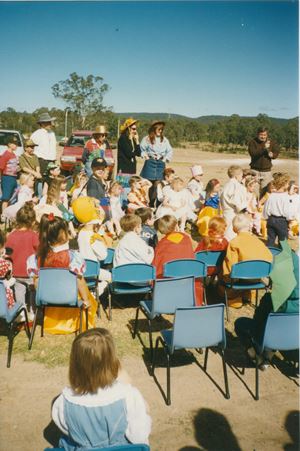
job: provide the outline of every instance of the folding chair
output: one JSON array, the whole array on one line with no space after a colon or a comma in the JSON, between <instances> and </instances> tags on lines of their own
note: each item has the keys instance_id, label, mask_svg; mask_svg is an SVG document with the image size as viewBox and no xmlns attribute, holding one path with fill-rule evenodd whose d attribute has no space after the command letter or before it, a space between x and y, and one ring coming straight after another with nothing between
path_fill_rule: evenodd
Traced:
<instances>
[{"instance_id":1,"label":"folding chair","mask_svg":"<svg viewBox=\"0 0 300 451\"><path fill-rule=\"evenodd\" d=\"M204 372L207 368L208 352L210 347L218 347L222 358L225 387L225 395L226 399L230 398L226 364L224 357L224 350L226 346L226 339L224 323L224 304L216 304L216 305L197 307L176 309L175 316L174 325L172 330L161 330L161 336L157 337L152 364L152 373L154 376L156 354L159 343L162 344L167 357L167 391L166 404L169 405L171 404L170 358L177 349L206 348L204 363Z\"/></svg>"},{"instance_id":2,"label":"folding chair","mask_svg":"<svg viewBox=\"0 0 300 451\"><path fill-rule=\"evenodd\" d=\"M86 269L84 273L84 278L88 287L95 295L96 300L98 304L98 316L100 319L100 302L98 292L98 284L100 268L100 263L97 261L91 260L89 259L85 259L86 267Z\"/></svg>"},{"instance_id":3,"label":"folding chair","mask_svg":"<svg viewBox=\"0 0 300 451\"><path fill-rule=\"evenodd\" d=\"M7 364L7 368L10 368L11 358L13 349L13 345L14 337L18 334L17 326L21 323L17 323L16 321L20 314L23 312L25 316L25 329L28 339L30 339L30 333L28 321L27 311L25 305L17 303L10 308L8 308L7 303L6 291L2 281L0 283L0 319L4 321L6 326L8 330L8 345Z\"/></svg>"},{"instance_id":4,"label":"folding chair","mask_svg":"<svg viewBox=\"0 0 300 451\"><path fill-rule=\"evenodd\" d=\"M196 279L204 279L207 275L207 268L205 263L198 261L194 259L175 259L177 260L170 261L164 264L163 273L164 277L183 277L192 276ZM206 297L205 286L203 286L204 302L206 305Z\"/></svg>"},{"instance_id":5,"label":"folding chair","mask_svg":"<svg viewBox=\"0 0 300 451\"><path fill-rule=\"evenodd\" d=\"M223 261L226 254L226 252L224 251L210 251L206 250L204 251L200 251L195 254L195 256L196 260L205 263L207 268L208 275L214 277L218 274L222 266ZM211 272L210 269L214 269Z\"/></svg>"},{"instance_id":6,"label":"folding chair","mask_svg":"<svg viewBox=\"0 0 300 451\"><path fill-rule=\"evenodd\" d=\"M107 256L104 260L100 261L100 267L103 268L108 269L107 267L111 266L113 263L114 256L115 250L114 248L107 248Z\"/></svg>"},{"instance_id":7,"label":"folding chair","mask_svg":"<svg viewBox=\"0 0 300 451\"><path fill-rule=\"evenodd\" d=\"M114 446L88 449L85 451L150 451L150 447L148 445L144 444L131 444L127 443L129 444ZM43 451L64 451L64 448L47 448Z\"/></svg>"},{"instance_id":8,"label":"folding chair","mask_svg":"<svg viewBox=\"0 0 300 451\"><path fill-rule=\"evenodd\" d=\"M112 295L120 295L139 294L144 295L152 291L152 284L155 278L156 274L155 268L151 265L140 263L134 263L132 264L127 264L118 266L112 269L112 281L109 286L110 293L109 300L109 320L112 321L112 303L111 301Z\"/></svg>"},{"instance_id":9,"label":"folding chair","mask_svg":"<svg viewBox=\"0 0 300 451\"><path fill-rule=\"evenodd\" d=\"M287 351L299 349L299 313L270 313L267 320L263 339L261 344L254 342L256 352L255 385L255 400L259 400L259 364L263 355L265 350L275 351Z\"/></svg>"},{"instance_id":10,"label":"folding chair","mask_svg":"<svg viewBox=\"0 0 300 451\"><path fill-rule=\"evenodd\" d=\"M149 340L151 355L151 359L153 354L152 322L156 317L162 314L174 314L176 309L179 307L191 307L195 305L194 283L194 279L194 276L184 277L168 279L157 279L154 284L152 300L141 301L139 307L137 308L133 335L134 339L138 330L138 317L140 309L146 317L148 321Z\"/></svg>"},{"instance_id":11,"label":"folding chair","mask_svg":"<svg viewBox=\"0 0 300 451\"><path fill-rule=\"evenodd\" d=\"M269 246L268 249L269 249L273 256L274 257L282 252L282 249L277 247Z\"/></svg>"},{"instance_id":12,"label":"folding chair","mask_svg":"<svg viewBox=\"0 0 300 451\"><path fill-rule=\"evenodd\" d=\"M55 268L41 268L39 271L38 285L36 295L36 304L37 308L35 314L29 345L29 349L31 349L37 322L37 317L39 312L42 311L42 317L41 336L43 337L45 307L79 308L80 322L79 331L82 332L82 319L83 313L85 310L86 318L86 329L88 329L88 309L81 300L78 299L77 275L69 271L69 269Z\"/></svg>"},{"instance_id":13,"label":"folding chair","mask_svg":"<svg viewBox=\"0 0 300 451\"><path fill-rule=\"evenodd\" d=\"M260 279L269 277L272 267L272 263L262 260L248 260L233 264L230 275L230 282L224 283L225 287L225 294L226 312L227 320L229 320L229 311L228 304L227 289L244 290L256 290L256 299L255 308L258 303L258 290L262 289L267 290L268 287L264 283L260 281Z\"/></svg>"}]
</instances>

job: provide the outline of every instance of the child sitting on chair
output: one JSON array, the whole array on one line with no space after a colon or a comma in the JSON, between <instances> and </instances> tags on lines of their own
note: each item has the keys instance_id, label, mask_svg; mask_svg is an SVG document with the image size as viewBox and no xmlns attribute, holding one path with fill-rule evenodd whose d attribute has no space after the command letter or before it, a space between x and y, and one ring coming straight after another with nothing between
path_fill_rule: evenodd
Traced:
<instances>
[{"instance_id":1,"label":"child sitting on chair","mask_svg":"<svg viewBox=\"0 0 300 451\"><path fill-rule=\"evenodd\" d=\"M147 413L146 404L140 392L122 377L120 361L117 357L113 338L108 330L101 328L96 328L87 331L76 337L72 345L69 369L69 376L70 386L63 389L62 393L55 401L52 407L52 418L64 435L59 444L64 449L98 449L103 447L107 448L116 445L120 446L130 443L147 443L151 428L151 419Z\"/></svg>"},{"instance_id":2,"label":"child sitting on chair","mask_svg":"<svg viewBox=\"0 0 300 451\"><path fill-rule=\"evenodd\" d=\"M125 264L132 263L142 263L151 264L154 254L153 248L147 245L140 235L142 228L142 222L140 217L134 214L127 214L121 218L120 223L121 227L125 234L118 244L115 250L114 259L113 263L114 267Z\"/></svg>"}]
</instances>

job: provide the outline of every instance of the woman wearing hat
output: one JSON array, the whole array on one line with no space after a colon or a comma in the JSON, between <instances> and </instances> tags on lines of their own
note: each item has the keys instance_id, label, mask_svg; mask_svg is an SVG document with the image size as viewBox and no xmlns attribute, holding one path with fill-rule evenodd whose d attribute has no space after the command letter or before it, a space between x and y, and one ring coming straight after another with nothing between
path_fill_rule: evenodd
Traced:
<instances>
[{"instance_id":1,"label":"woman wearing hat","mask_svg":"<svg viewBox=\"0 0 300 451\"><path fill-rule=\"evenodd\" d=\"M140 146L141 150L141 155L145 160L145 162L140 176L147 179L152 182L152 186L149 191L150 205L153 208L155 203L157 190L157 182L163 179L163 172L165 168L165 163L171 160L173 152L170 144L167 138L163 134L165 122L161 121L155 121L150 127L148 131L148 135L142 139Z\"/></svg>"},{"instance_id":2,"label":"woman wearing hat","mask_svg":"<svg viewBox=\"0 0 300 451\"><path fill-rule=\"evenodd\" d=\"M120 137L118 141L118 158L117 156L118 164L117 173L128 174L136 174L136 156L140 156L141 154L139 142L139 137L137 131L137 123L138 121L132 118L128 118L120 128L121 133Z\"/></svg>"},{"instance_id":3,"label":"woman wearing hat","mask_svg":"<svg viewBox=\"0 0 300 451\"><path fill-rule=\"evenodd\" d=\"M57 155L56 143L56 139L55 134L52 129L53 125L53 121L57 118L49 116L49 113L42 113L39 117L37 121L40 127L40 128L33 133L30 138L33 142L37 144L34 150L35 155L38 157L40 165L41 174L44 175L47 169L49 163L56 161Z\"/></svg>"},{"instance_id":4,"label":"woman wearing hat","mask_svg":"<svg viewBox=\"0 0 300 451\"><path fill-rule=\"evenodd\" d=\"M107 137L108 133L106 129L105 125L98 125L93 132L91 139L86 142L82 157L82 160L85 166L85 171L88 177L92 176L91 162L96 158L104 158L105 154L105 150L110 148L109 141L108 143Z\"/></svg>"}]
</instances>

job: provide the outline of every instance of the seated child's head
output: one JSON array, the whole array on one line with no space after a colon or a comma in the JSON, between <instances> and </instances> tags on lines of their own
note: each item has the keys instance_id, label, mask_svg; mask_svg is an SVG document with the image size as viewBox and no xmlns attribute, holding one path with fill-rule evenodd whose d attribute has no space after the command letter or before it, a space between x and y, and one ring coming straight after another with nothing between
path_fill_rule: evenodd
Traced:
<instances>
[{"instance_id":1,"label":"seated child's head","mask_svg":"<svg viewBox=\"0 0 300 451\"><path fill-rule=\"evenodd\" d=\"M192 178L193 178L198 181L201 181L203 174L203 170L201 165L195 165L190 168L192 174Z\"/></svg>"},{"instance_id":2,"label":"seated child's head","mask_svg":"<svg viewBox=\"0 0 300 451\"><path fill-rule=\"evenodd\" d=\"M299 193L299 187L296 182L295 180L291 180L289 184L289 186L288 191L290 195L297 194Z\"/></svg>"},{"instance_id":3,"label":"seated child's head","mask_svg":"<svg viewBox=\"0 0 300 451\"><path fill-rule=\"evenodd\" d=\"M171 188L176 192L178 192L184 189L184 181L179 177L174 177L170 184Z\"/></svg>"},{"instance_id":4,"label":"seated child's head","mask_svg":"<svg viewBox=\"0 0 300 451\"><path fill-rule=\"evenodd\" d=\"M238 213L234 218L232 222L233 227L233 231L238 234L238 233L243 232L248 232L250 231L251 219L249 215L244 213Z\"/></svg>"},{"instance_id":5,"label":"seated child's head","mask_svg":"<svg viewBox=\"0 0 300 451\"><path fill-rule=\"evenodd\" d=\"M36 216L33 202L29 201L31 202L27 202L17 211L16 218L16 228L19 229L23 228L27 229L31 229L34 227L36 220Z\"/></svg>"},{"instance_id":6,"label":"seated child's head","mask_svg":"<svg viewBox=\"0 0 300 451\"><path fill-rule=\"evenodd\" d=\"M54 162L50 162L47 167L47 175L54 178L55 177L59 176L60 172L60 167L58 163Z\"/></svg>"},{"instance_id":7,"label":"seated child's head","mask_svg":"<svg viewBox=\"0 0 300 451\"><path fill-rule=\"evenodd\" d=\"M155 227L161 234L166 235L175 231L177 231L178 227L178 222L175 216L171 215L166 215L162 217L155 221Z\"/></svg>"},{"instance_id":8,"label":"seated child's head","mask_svg":"<svg viewBox=\"0 0 300 451\"><path fill-rule=\"evenodd\" d=\"M80 172L75 176L74 183L74 187L77 188L82 187L87 181L87 177L85 173L84 172Z\"/></svg>"},{"instance_id":9,"label":"seated child's head","mask_svg":"<svg viewBox=\"0 0 300 451\"><path fill-rule=\"evenodd\" d=\"M127 233L133 231L140 235L142 222L140 217L138 215L134 214L125 214L120 220L120 225L123 231Z\"/></svg>"},{"instance_id":10,"label":"seated child's head","mask_svg":"<svg viewBox=\"0 0 300 451\"><path fill-rule=\"evenodd\" d=\"M51 181L51 182L48 189L47 194L46 204L52 205L58 203L59 201L61 185L61 180L57 179L59 180L55 180Z\"/></svg>"},{"instance_id":11,"label":"seated child's head","mask_svg":"<svg viewBox=\"0 0 300 451\"><path fill-rule=\"evenodd\" d=\"M109 194L113 196L119 197L122 191L122 187L120 183L116 181L114 181L111 185L109 190Z\"/></svg>"},{"instance_id":12,"label":"seated child's head","mask_svg":"<svg viewBox=\"0 0 300 451\"><path fill-rule=\"evenodd\" d=\"M206 198L210 197L211 195L219 193L220 187L220 182L219 180L214 178L214 179L209 180L205 189L206 194Z\"/></svg>"},{"instance_id":13,"label":"seated child's head","mask_svg":"<svg viewBox=\"0 0 300 451\"><path fill-rule=\"evenodd\" d=\"M141 186L142 178L139 176L132 176L129 180L129 185L132 190L137 190L141 188Z\"/></svg>"},{"instance_id":14,"label":"seated child's head","mask_svg":"<svg viewBox=\"0 0 300 451\"><path fill-rule=\"evenodd\" d=\"M240 166L236 165L233 165L229 167L227 173L229 178L234 178L240 182L242 181L243 177L243 170Z\"/></svg>"},{"instance_id":15,"label":"seated child's head","mask_svg":"<svg viewBox=\"0 0 300 451\"><path fill-rule=\"evenodd\" d=\"M135 214L139 216L141 218L142 224L142 225L146 225L153 226L154 221L152 209L148 207L143 207L145 208L139 208L135 210Z\"/></svg>"},{"instance_id":16,"label":"seated child's head","mask_svg":"<svg viewBox=\"0 0 300 451\"><path fill-rule=\"evenodd\" d=\"M22 173L19 178L19 184L22 186L27 186L32 189L34 186L34 176L32 174L28 174Z\"/></svg>"},{"instance_id":17,"label":"seated child's head","mask_svg":"<svg viewBox=\"0 0 300 451\"><path fill-rule=\"evenodd\" d=\"M68 225L66 221L61 218L57 217L52 213L48 214L44 214L41 219L40 223L39 234L39 244L38 255L40 259L40 263L41 267L43 266L46 258L52 246L57 246L67 244L69 240L68 229Z\"/></svg>"},{"instance_id":18,"label":"seated child's head","mask_svg":"<svg viewBox=\"0 0 300 451\"><path fill-rule=\"evenodd\" d=\"M283 192L288 191L290 181L290 177L287 173L283 173L281 174L276 176L273 181L273 186L276 192L280 191Z\"/></svg>"},{"instance_id":19,"label":"seated child's head","mask_svg":"<svg viewBox=\"0 0 300 451\"><path fill-rule=\"evenodd\" d=\"M250 175L248 175L245 179L245 186L248 192L251 193L255 192L256 188L257 188L258 184L257 178Z\"/></svg>"},{"instance_id":20,"label":"seated child's head","mask_svg":"<svg viewBox=\"0 0 300 451\"><path fill-rule=\"evenodd\" d=\"M93 328L82 333L75 338L73 342L70 356L69 373L69 379L71 387L76 394L81 395L89 393L93 394L97 392L99 388L103 388L111 386L117 378L120 368L120 363L117 357L114 342L112 336L109 331L103 328Z\"/></svg>"},{"instance_id":21,"label":"seated child's head","mask_svg":"<svg viewBox=\"0 0 300 451\"><path fill-rule=\"evenodd\" d=\"M175 172L174 169L170 168L165 168L163 173L163 177L164 179L167 183L171 183L171 182L175 176Z\"/></svg>"},{"instance_id":22,"label":"seated child's head","mask_svg":"<svg viewBox=\"0 0 300 451\"><path fill-rule=\"evenodd\" d=\"M224 238L225 231L227 227L227 224L224 218L220 216L216 216L212 218L211 218L208 224L208 236L209 236L211 240L217 239Z\"/></svg>"},{"instance_id":23,"label":"seated child's head","mask_svg":"<svg viewBox=\"0 0 300 451\"><path fill-rule=\"evenodd\" d=\"M92 160L91 167L94 177L98 178L96 179L101 179L105 180L107 177L107 165L106 161L102 158L96 158Z\"/></svg>"}]
</instances>

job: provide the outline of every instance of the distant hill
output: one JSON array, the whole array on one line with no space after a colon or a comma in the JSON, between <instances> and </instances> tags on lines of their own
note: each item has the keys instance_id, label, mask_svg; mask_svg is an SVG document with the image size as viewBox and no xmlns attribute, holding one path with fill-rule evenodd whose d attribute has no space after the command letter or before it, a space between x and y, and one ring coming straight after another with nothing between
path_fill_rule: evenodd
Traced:
<instances>
[{"instance_id":1,"label":"distant hill","mask_svg":"<svg viewBox=\"0 0 300 451\"><path fill-rule=\"evenodd\" d=\"M133 117L137 119L145 121L149 121L159 119L167 121L171 119L182 120L194 121L209 125L214 123L228 119L231 116L219 115L212 115L202 116L195 118L190 117L178 114L168 113L161 113L131 112L124 112L120 113L115 113L118 117L122 118ZM275 122L280 125L285 124L289 119L270 117L268 115L268 119ZM255 117L247 116L239 116L242 118L246 118L250 119Z\"/></svg>"}]
</instances>

